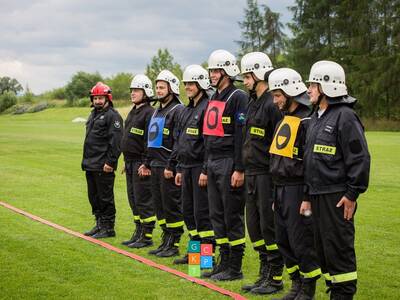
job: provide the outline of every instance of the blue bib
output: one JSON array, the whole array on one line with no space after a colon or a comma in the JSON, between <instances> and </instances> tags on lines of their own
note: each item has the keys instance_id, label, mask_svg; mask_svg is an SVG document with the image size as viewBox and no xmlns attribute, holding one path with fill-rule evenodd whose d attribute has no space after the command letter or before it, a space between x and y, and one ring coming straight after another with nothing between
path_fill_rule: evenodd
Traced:
<instances>
[{"instance_id":1,"label":"blue bib","mask_svg":"<svg viewBox=\"0 0 400 300\"><path fill-rule=\"evenodd\" d=\"M160 148L162 145L163 136L163 132L165 121L165 117L152 117L152 118L149 125L148 136L148 147L155 148Z\"/></svg>"}]
</instances>

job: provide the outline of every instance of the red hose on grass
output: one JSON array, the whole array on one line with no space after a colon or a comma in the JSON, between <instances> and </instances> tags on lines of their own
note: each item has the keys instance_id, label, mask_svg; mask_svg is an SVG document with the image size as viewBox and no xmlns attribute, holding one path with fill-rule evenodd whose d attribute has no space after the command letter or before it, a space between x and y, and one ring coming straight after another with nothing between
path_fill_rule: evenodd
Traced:
<instances>
[{"instance_id":1,"label":"red hose on grass","mask_svg":"<svg viewBox=\"0 0 400 300\"><path fill-rule=\"evenodd\" d=\"M103 247L111 251L113 251L150 266L172 274L185 279L194 283L200 285L217 292L230 297L234 299L241 300L247 299L241 295L222 288L218 286L200 279L198 278L192 277L184 273L169 267L159 264L148 259L127 251L123 250L105 242L89 237L77 232L71 230L67 228L44 219L17 208L7 203L0 201L0 205L12 211L20 214L31 219L52 227L76 237L80 238Z\"/></svg>"}]
</instances>

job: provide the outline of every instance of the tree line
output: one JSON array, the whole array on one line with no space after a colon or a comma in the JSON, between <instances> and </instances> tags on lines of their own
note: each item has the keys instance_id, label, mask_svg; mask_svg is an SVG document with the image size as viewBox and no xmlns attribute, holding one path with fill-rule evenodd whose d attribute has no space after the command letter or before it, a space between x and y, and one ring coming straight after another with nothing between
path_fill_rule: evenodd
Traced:
<instances>
[{"instance_id":1,"label":"tree line","mask_svg":"<svg viewBox=\"0 0 400 300\"><path fill-rule=\"evenodd\" d=\"M67 104L73 106L81 99L88 99L90 89L98 82L101 81L108 85L112 88L113 98L119 100L126 100L130 99L130 93L129 89L130 83L133 78L134 74L124 72L118 73L108 78L103 78L99 72L91 73L80 71L73 75L71 79L65 87L49 91L50 95L47 95L48 98L57 99L67 99ZM150 62L146 67L145 74L154 82L159 72L164 69L169 69L181 79L183 73L182 68L174 59L168 49L159 49L156 54L152 57ZM181 92L183 95L183 86L181 86Z\"/></svg>"},{"instance_id":2,"label":"tree line","mask_svg":"<svg viewBox=\"0 0 400 300\"><path fill-rule=\"evenodd\" d=\"M394 0L333 0L296 0L294 5L288 8L292 14L292 20L287 25L292 34L286 36L280 14L272 11L267 5L259 5L257 0L247 0L247 5L244 10L243 19L238 21L241 31L241 38L236 42L238 46L238 60L246 53L253 51L261 51L268 54L276 67L291 67L299 71L306 81L311 66L314 62L324 59L336 61L343 66L346 72L346 79L350 94L358 99L357 109L361 116L376 119L400 120L400 50L400 0ZM54 99L67 99L69 105L74 105L81 99L88 97L88 91L98 81L103 81L112 87L115 99L129 99L129 84L134 75L130 73L120 73L105 79L98 73L88 73L80 71L74 74L66 86L46 92L42 96ZM177 76L182 77L182 68L167 49L159 49L147 65L145 73L154 81L158 73L164 68L173 71ZM0 81L0 94L21 93L23 87L14 79L4 76Z\"/></svg>"},{"instance_id":3,"label":"tree line","mask_svg":"<svg viewBox=\"0 0 400 300\"><path fill-rule=\"evenodd\" d=\"M263 51L269 54L276 66L287 66L296 69L306 80L311 66L315 62L322 59L335 61L342 65L346 72L346 81L350 94L359 99L356 108L363 117L400 120L400 79L399 75L400 71L400 0L344 0L340 1L318 0L296 0L295 5L289 8L293 16L288 26L292 34L289 38L283 32L279 14L273 12L265 5L259 6L256 0L247 0L247 7L244 12L244 20L238 23L242 30L242 40L238 42L240 49L239 53L254 51Z\"/></svg>"}]
</instances>

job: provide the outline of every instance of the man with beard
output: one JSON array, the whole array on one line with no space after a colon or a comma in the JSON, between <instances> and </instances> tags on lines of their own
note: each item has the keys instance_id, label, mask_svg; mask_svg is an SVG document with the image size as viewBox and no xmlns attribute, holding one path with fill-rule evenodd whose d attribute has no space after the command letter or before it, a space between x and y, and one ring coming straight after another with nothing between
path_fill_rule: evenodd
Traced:
<instances>
[{"instance_id":1,"label":"man with beard","mask_svg":"<svg viewBox=\"0 0 400 300\"><path fill-rule=\"evenodd\" d=\"M208 195L211 221L220 255L220 260L215 264L212 271L202 273L203 277L219 281L242 279L242 262L245 246L244 208L245 203L244 186L244 167L242 159L243 131L245 120L247 97L246 93L234 86L233 82L240 71L235 58L231 53L225 50L217 50L212 52L208 60L208 67L211 83L217 90L208 103L203 123L203 132L205 140L206 155L207 159Z\"/></svg>"},{"instance_id":2,"label":"man with beard","mask_svg":"<svg viewBox=\"0 0 400 300\"><path fill-rule=\"evenodd\" d=\"M86 176L88 191L88 196L92 209L92 213L95 217L96 221L96 225L89 231L83 234L96 238L115 237L114 227L116 210L114 200L114 184L115 176L114 172L117 168L118 159L120 155L120 145L122 134L123 121L120 115L113 107L111 88L99 81L91 90L90 97L92 103L93 109L86 124L86 135L84 143L82 166L82 170L86 171Z\"/></svg>"}]
</instances>

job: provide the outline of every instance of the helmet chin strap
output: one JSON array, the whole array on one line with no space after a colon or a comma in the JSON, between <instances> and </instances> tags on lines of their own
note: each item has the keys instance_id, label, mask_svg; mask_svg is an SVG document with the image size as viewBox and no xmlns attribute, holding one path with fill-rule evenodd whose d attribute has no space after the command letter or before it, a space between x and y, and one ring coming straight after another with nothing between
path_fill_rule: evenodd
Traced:
<instances>
[{"instance_id":1,"label":"helmet chin strap","mask_svg":"<svg viewBox=\"0 0 400 300\"><path fill-rule=\"evenodd\" d=\"M146 97L142 97L142 98L139 102L135 104L136 106L139 105L144 104L142 103L148 102L148 98Z\"/></svg>"},{"instance_id":2,"label":"helmet chin strap","mask_svg":"<svg viewBox=\"0 0 400 300\"><path fill-rule=\"evenodd\" d=\"M293 98L288 96L285 94L286 99L287 99L283 108L284 113L285 112L289 112L289 109L293 101Z\"/></svg>"},{"instance_id":3,"label":"helmet chin strap","mask_svg":"<svg viewBox=\"0 0 400 300\"><path fill-rule=\"evenodd\" d=\"M189 97L190 102L191 101L195 101L194 100L200 93L202 93L202 90L198 82L196 82L196 84L198 91L193 97Z\"/></svg>"},{"instance_id":4,"label":"helmet chin strap","mask_svg":"<svg viewBox=\"0 0 400 300\"><path fill-rule=\"evenodd\" d=\"M221 69L221 76L218 81L216 85L215 84L215 88L216 88L218 89L223 79L227 74L226 74L225 70Z\"/></svg>"},{"instance_id":5,"label":"helmet chin strap","mask_svg":"<svg viewBox=\"0 0 400 300\"><path fill-rule=\"evenodd\" d=\"M316 103L312 105L313 111L314 112L318 111L319 107L320 104L324 95L322 94L321 93L318 97L318 99Z\"/></svg>"},{"instance_id":6,"label":"helmet chin strap","mask_svg":"<svg viewBox=\"0 0 400 300\"><path fill-rule=\"evenodd\" d=\"M165 100L171 95L172 95L170 88L169 86L168 90L168 94L163 97L157 99L160 103L164 103L166 102Z\"/></svg>"},{"instance_id":7,"label":"helmet chin strap","mask_svg":"<svg viewBox=\"0 0 400 300\"><path fill-rule=\"evenodd\" d=\"M92 102L94 107L94 108L99 111L104 109L106 107L107 103L111 102L107 99L109 98L107 96L106 100L103 105L99 106L101 105L95 105L93 100Z\"/></svg>"},{"instance_id":8,"label":"helmet chin strap","mask_svg":"<svg viewBox=\"0 0 400 300\"><path fill-rule=\"evenodd\" d=\"M250 97L254 99L258 99L257 98L256 88L259 82L259 80L257 80L257 79L254 75L254 73L251 73L251 75L253 79L254 83L252 89L249 90Z\"/></svg>"},{"instance_id":9,"label":"helmet chin strap","mask_svg":"<svg viewBox=\"0 0 400 300\"><path fill-rule=\"evenodd\" d=\"M139 103L133 103L136 105L141 105L141 104L146 102L147 100L148 102L148 95L147 97L146 93L144 89L140 89L143 91L143 96L141 100L140 99Z\"/></svg>"}]
</instances>

